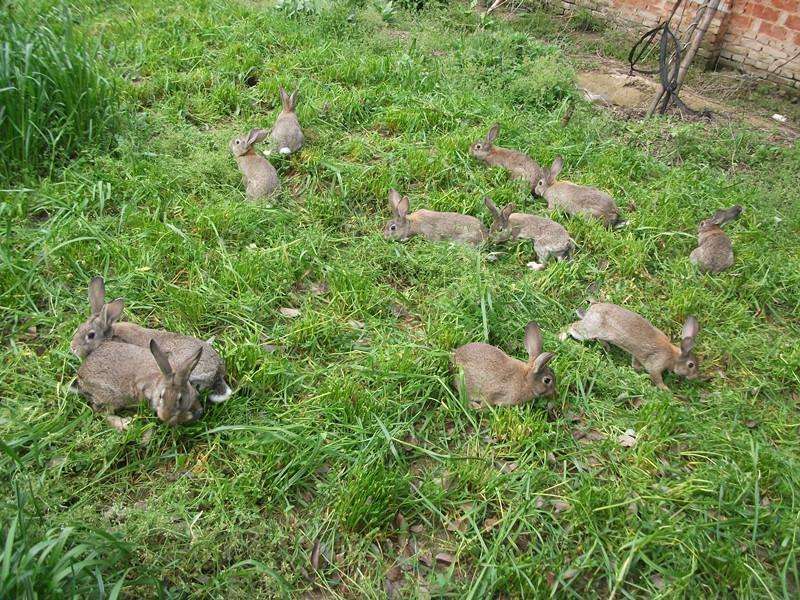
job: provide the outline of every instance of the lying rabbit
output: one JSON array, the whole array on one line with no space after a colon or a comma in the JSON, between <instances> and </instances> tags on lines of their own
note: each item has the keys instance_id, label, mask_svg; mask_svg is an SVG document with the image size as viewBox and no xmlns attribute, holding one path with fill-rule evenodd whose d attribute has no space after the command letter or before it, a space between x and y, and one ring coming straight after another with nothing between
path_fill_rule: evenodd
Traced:
<instances>
[{"instance_id":1,"label":"lying rabbit","mask_svg":"<svg viewBox=\"0 0 800 600\"><path fill-rule=\"evenodd\" d=\"M226 371L224 363L219 355L210 344L193 337L162 330L148 329L129 322L117 322L122 314L124 304L121 297L105 305L105 290L103 278L98 276L91 280L88 293L91 312L89 319L78 327L71 342L71 351L81 359L85 359L108 341L128 343L143 348L148 348L151 340L156 340L160 347L176 361L184 361L195 353L198 348L203 352L191 374L190 381L199 391L209 388L213 391L208 397L212 402L219 403L229 398L232 392L225 380Z\"/></svg>"},{"instance_id":2,"label":"lying rabbit","mask_svg":"<svg viewBox=\"0 0 800 600\"><path fill-rule=\"evenodd\" d=\"M297 89L290 96L283 87L279 87L280 96L282 105L282 110L277 118L270 135L272 142L272 149L282 154L290 154L299 151L303 144L304 140L304 136L295 111L297 103Z\"/></svg>"},{"instance_id":3,"label":"lying rabbit","mask_svg":"<svg viewBox=\"0 0 800 600\"><path fill-rule=\"evenodd\" d=\"M167 357L154 339L149 341L149 351L131 344L109 341L105 342L89 355L79 368L76 381L77 391L89 399L94 410L108 414L108 422L114 425L117 421L111 416L119 410L137 405L141 400L147 400L151 409L155 411L160 420L173 426L193 421L200 417L203 411L198 399L197 391L189 382L189 376L200 358L202 349L198 347L184 360L174 362L178 365L173 369Z\"/></svg>"},{"instance_id":4,"label":"lying rabbit","mask_svg":"<svg viewBox=\"0 0 800 600\"><path fill-rule=\"evenodd\" d=\"M384 230L384 237L395 240L404 241L416 235L420 235L430 241L440 241L445 240L473 245L478 245L487 239L488 232L480 220L474 217L457 213L419 210L408 215L409 201L407 196L401 198L400 194L392 188L389 194L389 203L394 217L386 226Z\"/></svg>"},{"instance_id":5,"label":"lying rabbit","mask_svg":"<svg viewBox=\"0 0 800 600\"><path fill-rule=\"evenodd\" d=\"M229 146L232 153L243 176L243 181L248 199L256 200L270 195L279 192L281 188L276 169L264 157L257 154L253 148L255 144L265 139L270 134L264 129L252 129L248 134L232 139Z\"/></svg>"},{"instance_id":6,"label":"lying rabbit","mask_svg":"<svg viewBox=\"0 0 800 600\"><path fill-rule=\"evenodd\" d=\"M539 178L535 185L534 193L546 199L550 210L558 208L571 215L586 215L601 220L608 227L614 225L619 220L619 210L613 199L606 193L592 187L578 185L567 181L557 181L556 179L563 167L563 161L562 157L556 157L549 171Z\"/></svg>"},{"instance_id":7,"label":"lying rabbit","mask_svg":"<svg viewBox=\"0 0 800 600\"><path fill-rule=\"evenodd\" d=\"M488 165L502 167L509 171L513 179L521 179L530 182L531 189L540 178L544 176L544 172L537 162L525 154L518 151L494 146L493 143L497 136L501 127L496 122L489 131L485 139L479 140L472 144L469 154Z\"/></svg>"},{"instance_id":8,"label":"lying rabbit","mask_svg":"<svg viewBox=\"0 0 800 600\"><path fill-rule=\"evenodd\" d=\"M453 351L452 361L455 368L463 372L456 375L456 388L460 393L465 392L468 399L473 402L499 406L521 405L541 396L549 396L555 394L555 377L553 371L546 365L555 357L553 353L542 353L542 340L538 325L534 322L529 322L525 329L525 346L529 357L526 363L509 356L497 347L482 343L469 343Z\"/></svg>"},{"instance_id":9,"label":"lying rabbit","mask_svg":"<svg viewBox=\"0 0 800 600\"><path fill-rule=\"evenodd\" d=\"M691 262L698 265L702 272L718 273L731 267L734 261L733 249L731 240L721 229L722 225L739 217L743 208L739 205L735 205L730 208L719 210L711 217L701 222L698 229L698 247L691 252L690 257Z\"/></svg>"},{"instance_id":10,"label":"lying rabbit","mask_svg":"<svg viewBox=\"0 0 800 600\"><path fill-rule=\"evenodd\" d=\"M606 303L594 303L585 311L576 312L581 320L574 323L569 327L567 334L578 340L599 340L618 346L632 355L632 367L637 370L643 367L648 373L653 383L661 389L668 389L662 378L663 370L669 370L688 379L698 378L698 362L692 351L699 328L696 318L692 316L688 317L683 327L682 340L680 348L672 344L667 336L644 318L637 314L614 304Z\"/></svg>"},{"instance_id":11,"label":"lying rabbit","mask_svg":"<svg viewBox=\"0 0 800 600\"><path fill-rule=\"evenodd\" d=\"M528 263L529 267L535 270L543 269L550 257L554 257L558 260L564 260L568 258L573 248L573 243L566 229L558 223L546 218L528 214L513 212L516 207L512 204L507 204L501 211L489 197L484 197L484 203L492 215L493 220L490 230L490 236L494 242L501 243L510 239L517 240L532 240L539 263L533 262Z\"/></svg>"}]
</instances>

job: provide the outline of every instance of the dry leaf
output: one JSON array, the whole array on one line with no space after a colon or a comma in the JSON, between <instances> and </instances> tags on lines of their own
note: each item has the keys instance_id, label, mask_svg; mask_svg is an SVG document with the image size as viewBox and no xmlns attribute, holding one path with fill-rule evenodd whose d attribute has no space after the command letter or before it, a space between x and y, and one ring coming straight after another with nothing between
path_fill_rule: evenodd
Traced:
<instances>
[{"instance_id":1,"label":"dry leaf","mask_svg":"<svg viewBox=\"0 0 800 600\"><path fill-rule=\"evenodd\" d=\"M300 310L295 308L281 307L279 310L280 314L288 318L296 318L300 316L301 312Z\"/></svg>"},{"instance_id":2,"label":"dry leaf","mask_svg":"<svg viewBox=\"0 0 800 600\"><path fill-rule=\"evenodd\" d=\"M151 428L146 430L145 430L139 442L139 446L147 446L152 439L155 431Z\"/></svg>"},{"instance_id":3,"label":"dry leaf","mask_svg":"<svg viewBox=\"0 0 800 600\"><path fill-rule=\"evenodd\" d=\"M535 508L539 509L543 508L545 505L545 501L541 496L537 496L534 502Z\"/></svg>"},{"instance_id":4,"label":"dry leaf","mask_svg":"<svg viewBox=\"0 0 800 600\"><path fill-rule=\"evenodd\" d=\"M420 562L429 568L433 567L433 560L430 554L428 553L423 553L418 556L419 562Z\"/></svg>"},{"instance_id":5,"label":"dry leaf","mask_svg":"<svg viewBox=\"0 0 800 600\"><path fill-rule=\"evenodd\" d=\"M128 429L132 421L132 417L120 417L116 415L109 415L105 418L109 425L119 432L123 432Z\"/></svg>"},{"instance_id":6,"label":"dry leaf","mask_svg":"<svg viewBox=\"0 0 800 600\"><path fill-rule=\"evenodd\" d=\"M406 520L402 513L398 511L395 516L395 526L399 529L404 529L406 525Z\"/></svg>"},{"instance_id":7,"label":"dry leaf","mask_svg":"<svg viewBox=\"0 0 800 600\"><path fill-rule=\"evenodd\" d=\"M466 518L462 517L457 519L448 521L446 528L449 531L454 532L458 532L462 533L466 532L468 528L468 524Z\"/></svg>"},{"instance_id":8,"label":"dry leaf","mask_svg":"<svg viewBox=\"0 0 800 600\"><path fill-rule=\"evenodd\" d=\"M322 555L322 545L320 539L318 539L314 542L310 559L312 569L315 571L319 570L320 564L320 559Z\"/></svg>"},{"instance_id":9,"label":"dry leaf","mask_svg":"<svg viewBox=\"0 0 800 600\"><path fill-rule=\"evenodd\" d=\"M312 294L318 296L326 294L329 290L328 284L324 281L320 282L315 282L310 284L309 289Z\"/></svg>"},{"instance_id":10,"label":"dry leaf","mask_svg":"<svg viewBox=\"0 0 800 600\"><path fill-rule=\"evenodd\" d=\"M568 502L559 499L551 500L551 505L557 514L568 510L572 507Z\"/></svg>"},{"instance_id":11,"label":"dry leaf","mask_svg":"<svg viewBox=\"0 0 800 600\"><path fill-rule=\"evenodd\" d=\"M499 521L499 519L494 517L486 519L483 523L483 530L485 531L489 531L495 527Z\"/></svg>"},{"instance_id":12,"label":"dry leaf","mask_svg":"<svg viewBox=\"0 0 800 600\"><path fill-rule=\"evenodd\" d=\"M518 464L515 462L509 462L503 461L495 464L496 467L502 472L507 474L512 473L518 469Z\"/></svg>"},{"instance_id":13,"label":"dry leaf","mask_svg":"<svg viewBox=\"0 0 800 600\"><path fill-rule=\"evenodd\" d=\"M358 329L360 330L365 328L365 323L360 321L354 320L349 320L348 323L351 328Z\"/></svg>"},{"instance_id":14,"label":"dry leaf","mask_svg":"<svg viewBox=\"0 0 800 600\"><path fill-rule=\"evenodd\" d=\"M654 587L658 590L663 590L665 586L665 583L662 576L658 573L651 575L650 580Z\"/></svg>"},{"instance_id":15,"label":"dry leaf","mask_svg":"<svg viewBox=\"0 0 800 600\"><path fill-rule=\"evenodd\" d=\"M422 533L424 531L424 527L419 524L417 524L410 527L410 531L416 534Z\"/></svg>"},{"instance_id":16,"label":"dry leaf","mask_svg":"<svg viewBox=\"0 0 800 600\"><path fill-rule=\"evenodd\" d=\"M451 554L442 552L436 554L435 558L437 562L446 565L450 565L455 562L455 558Z\"/></svg>"},{"instance_id":17,"label":"dry leaf","mask_svg":"<svg viewBox=\"0 0 800 600\"><path fill-rule=\"evenodd\" d=\"M748 419L745 423L746 427L750 429L754 429L755 428L759 425L758 421L752 419Z\"/></svg>"},{"instance_id":18,"label":"dry leaf","mask_svg":"<svg viewBox=\"0 0 800 600\"><path fill-rule=\"evenodd\" d=\"M562 574L562 579L567 580L574 578L579 572L577 569L573 568L567 568Z\"/></svg>"},{"instance_id":19,"label":"dry leaf","mask_svg":"<svg viewBox=\"0 0 800 600\"><path fill-rule=\"evenodd\" d=\"M618 441L620 445L627 448L631 448L635 446L637 442L636 434L635 430L631 429L627 429L623 434L619 436Z\"/></svg>"}]
</instances>

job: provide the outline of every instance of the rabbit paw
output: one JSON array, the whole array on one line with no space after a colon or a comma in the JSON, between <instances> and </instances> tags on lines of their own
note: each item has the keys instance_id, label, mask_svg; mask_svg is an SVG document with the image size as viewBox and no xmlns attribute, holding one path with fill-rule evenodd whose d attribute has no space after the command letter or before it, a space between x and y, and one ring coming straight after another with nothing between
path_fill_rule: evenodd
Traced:
<instances>
[{"instance_id":1,"label":"rabbit paw","mask_svg":"<svg viewBox=\"0 0 800 600\"><path fill-rule=\"evenodd\" d=\"M282 155L286 155L291 154L291 149L288 147L283 147L279 149L279 153Z\"/></svg>"},{"instance_id":2,"label":"rabbit paw","mask_svg":"<svg viewBox=\"0 0 800 600\"><path fill-rule=\"evenodd\" d=\"M132 417L121 417L114 415L109 415L105 418L109 425L119 432L123 432L128 429L132 421Z\"/></svg>"},{"instance_id":3,"label":"rabbit paw","mask_svg":"<svg viewBox=\"0 0 800 600\"><path fill-rule=\"evenodd\" d=\"M219 403L223 402L229 398L232 394L232 389L226 384L224 384L224 389L219 393L214 393L209 395L209 400L214 403Z\"/></svg>"},{"instance_id":4,"label":"rabbit paw","mask_svg":"<svg viewBox=\"0 0 800 600\"><path fill-rule=\"evenodd\" d=\"M545 269L545 265L544 264L535 262L536 261L531 261L526 264L527 267L532 270L536 271L540 271Z\"/></svg>"}]
</instances>

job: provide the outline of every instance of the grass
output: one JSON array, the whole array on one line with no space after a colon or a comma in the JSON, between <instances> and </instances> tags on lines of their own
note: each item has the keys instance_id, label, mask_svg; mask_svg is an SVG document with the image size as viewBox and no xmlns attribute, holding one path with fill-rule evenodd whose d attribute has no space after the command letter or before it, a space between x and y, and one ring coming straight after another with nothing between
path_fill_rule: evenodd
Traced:
<instances>
[{"instance_id":1,"label":"grass","mask_svg":"<svg viewBox=\"0 0 800 600\"><path fill-rule=\"evenodd\" d=\"M0 279L3 343L0 353L0 506L5 556L22 557L40 542L61 545L54 561L36 566L35 581L49 580L73 543L95 562L60 579L64 595L87 595L87 573L96 579L94 596L149 597L281 597L321 591L331 597L430 597L794 597L797 591L799 322L796 182L800 148L781 146L742 126L624 121L579 101L567 127L559 123L573 92L569 59L550 41L552 30L518 31L520 24L480 18L459 3L415 13L397 11L388 27L376 7L334 4L317 16L291 16L260 2L208 0L100 4L82 0L72 8L82 31L103 36L126 118L110 151L88 146L51 176L4 191ZM235 383L235 396L189 427L168 430L142 408L128 433L116 434L67 390L78 364L68 351L69 338L87 313L86 284L94 274L104 274L110 296L125 296L130 320L214 338ZM542 213L545 208L503 173L474 163L466 148L496 120L502 123L500 143L527 151L545 164L562 153L568 178L610 190L631 223L618 232L557 214L578 244L574 259L539 272L525 270L533 249L514 245L495 263L474 249L415 241L399 245L381 239L389 187L409 193L413 207L464 211L484 218L482 195ZM697 349L707 381L683 382L668 376L671 393L660 392L618 352L556 338L590 296L636 309L676 339L685 314L697 314L701 326ZM449 354L458 344L485 339L521 357L523 326L533 318L541 324L560 390L553 403L475 413L450 389ZM270 206L247 203L227 143L234 134L271 123L279 109L277 85L299 86L307 146L300 155L275 161L286 189ZM699 219L734 202L745 206L742 218L728 227L738 256L734 268L718 277L698 275L688 261ZM632 428L637 445L623 448L617 438ZM301 309L297 319L280 315L282 306ZM11 593L33 595L11 577ZM432 561L439 552L454 561Z\"/></svg>"},{"instance_id":2,"label":"grass","mask_svg":"<svg viewBox=\"0 0 800 600\"><path fill-rule=\"evenodd\" d=\"M67 8L57 7L46 11L40 22L34 21L24 7L12 3L0 9L2 43L0 47L0 153L0 182L43 174L52 174L52 170L90 145L110 147L117 124L117 97L113 86L96 64L99 45L87 41L81 31L77 31Z\"/></svg>"}]
</instances>

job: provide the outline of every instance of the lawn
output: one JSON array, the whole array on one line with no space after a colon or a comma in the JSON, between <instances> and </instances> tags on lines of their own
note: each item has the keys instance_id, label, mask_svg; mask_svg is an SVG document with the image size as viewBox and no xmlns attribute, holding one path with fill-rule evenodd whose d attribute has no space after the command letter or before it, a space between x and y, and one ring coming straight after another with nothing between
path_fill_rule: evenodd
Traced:
<instances>
[{"instance_id":1,"label":"lawn","mask_svg":"<svg viewBox=\"0 0 800 600\"><path fill-rule=\"evenodd\" d=\"M557 20L488 18L460 3L430 6L418 13L369 4L317 3L319 14L291 14L266 2L215 0L102 2L74 0L69 19L102 48L95 58L112 81L119 115L103 136L34 172L7 177L3 184L0 253L0 517L0 596L154 597L412 597L797 597L800 519L800 272L798 180L800 149L737 123L625 119L584 102L574 87L570 42ZM235 395L190 426L168 429L142 406L128 432L116 433L68 388L78 367L68 341L88 313L86 285L96 273L105 276L109 297L124 296L128 320L210 338L226 361ZM500 170L477 164L467 150L495 121L502 124L498 144L526 151L543 164L564 156L563 177L613 193L629 225L619 230L553 212L577 243L573 260L531 272L532 246L508 245L494 262L483 249L413 240L403 245L382 239L390 187L409 195L412 207L465 212L489 221L482 196L546 215L546 206ZM667 375L670 392L659 391L621 352L557 337L593 297L638 311L677 341L685 316L695 314L701 326L696 349L704 379L689 382ZM468 341L487 341L522 359L524 325L538 321L557 377L557 397L520 407L475 411L451 389L450 352ZM270 127L279 110L278 84L301 90L298 112L307 143L299 155L274 158L284 190L268 204L248 203L227 141L252 127ZM734 267L719 276L700 275L689 261L698 222L717 209L739 203L744 215L727 227L737 255ZM21 20L47 22L49 2L12 0L7 8ZM561 120L571 102L575 113L565 126ZM619 441L631 429L635 445Z\"/></svg>"}]
</instances>

